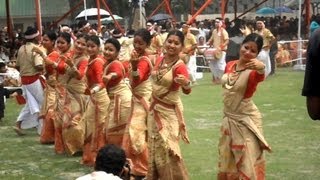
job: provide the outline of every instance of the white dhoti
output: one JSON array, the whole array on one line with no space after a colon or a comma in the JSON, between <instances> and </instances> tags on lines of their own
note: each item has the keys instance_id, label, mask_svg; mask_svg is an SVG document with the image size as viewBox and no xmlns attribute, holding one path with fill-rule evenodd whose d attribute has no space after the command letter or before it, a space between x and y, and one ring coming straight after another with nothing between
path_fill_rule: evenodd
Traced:
<instances>
[{"instance_id":1,"label":"white dhoti","mask_svg":"<svg viewBox=\"0 0 320 180\"><path fill-rule=\"evenodd\" d=\"M39 119L39 114L44 97L42 85L41 86L40 80L36 80L36 81L30 84L26 85L22 85L23 95L26 100L26 104L25 105L21 111L17 119L17 122L21 121L21 127L22 129L26 129L30 128L37 127L38 131L39 135L40 134L42 127L42 119Z\"/></svg>"},{"instance_id":2,"label":"white dhoti","mask_svg":"<svg viewBox=\"0 0 320 180\"><path fill-rule=\"evenodd\" d=\"M226 63L225 59L226 57L226 52L222 51L222 54L220 59L216 60L211 60L209 64L210 70L215 79L221 79L222 75L224 74Z\"/></svg>"},{"instance_id":3,"label":"white dhoti","mask_svg":"<svg viewBox=\"0 0 320 180\"><path fill-rule=\"evenodd\" d=\"M197 66L196 61L196 57L197 56L194 55L190 56L187 66L188 72L191 78L191 79L193 82L196 81Z\"/></svg>"},{"instance_id":4,"label":"white dhoti","mask_svg":"<svg viewBox=\"0 0 320 180\"><path fill-rule=\"evenodd\" d=\"M257 59L261 61L265 64L265 77L266 77L270 74L271 70L271 63L269 53L270 50L268 50L262 49L259 54L258 53Z\"/></svg>"}]
</instances>

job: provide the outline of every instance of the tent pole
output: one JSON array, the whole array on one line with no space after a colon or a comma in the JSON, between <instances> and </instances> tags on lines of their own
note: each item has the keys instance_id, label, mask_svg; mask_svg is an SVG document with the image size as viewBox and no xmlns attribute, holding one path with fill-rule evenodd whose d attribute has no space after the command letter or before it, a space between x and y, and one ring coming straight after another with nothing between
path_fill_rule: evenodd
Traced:
<instances>
[{"instance_id":1,"label":"tent pole","mask_svg":"<svg viewBox=\"0 0 320 180\"><path fill-rule=\"evenodd\" d=\"M201 14L203 10L209 6L212 1L213 0L207 0L197 12L188 20L187 24L191 24L199 14Z\"/></svg>"},{"instance_id":2,"label":"tent pole","mask_svg":"<svg viewBox=\"0 0 320 180\"><path fill-rule=\"evenodd\" d=\"M139 16L140 28L144 27L143 21L142 18L142 0L139 0Z\"/></svg>"},{"instance_id":3,"label":"tent pole","mask_svg":"<svg viewBox=\"0 0 320 180\"><path fill-rule=\"evenodd\" d=\"M236 19L237 15L237 0L234 0L234 19Z\"/></svg>"},{"instance_id":4,"label":"tent pole","mask_svg":"<svg viewBox=\"0 0 320 180\"><path fill-rule=\"evenodd\" d=\"M310 25L310 3L311 5L310 0L306 0L304 1L305 9L305 13L306 27L309 27Z\"/></svg>"},{"instance_id":5,"label":"tent pole","mask_svg":"<svg viewBox=\"0 0 320 180\"><path fill-rule=\"evenodd\" d=\"M114 17L111 11L111 10L104 0L101 0L102 4L104 5L106 9L109 13L115 24L118 29L124 34L125 32L119 23Z\"/></svg>"},{"instance_id":6,"label":"tent pole","mask_svg":"<svg viewBox=\"0 0 320 180\"><path fill-rule=\"evenodd\" d=\"M101 21L100 6L100 0L96 0L96 2L98 17L97 16L98 20L97 18L98 22L97 32L100 33L101 29Z\"/></svg>"},{"instance_id":7,"label":"tent pole","mask_svg":"<svg viewBox=\"0 0 320 180\"><path fill-rule=\"evenodd\" d=\"M84 0L84 4L85 16L85 20L87 20L87 15L86 8L87 10L86 5L86 0Z\"/></svg>"},{"instance_id":8,"label":"tent pole","mask_svg":"<svg viewBox=\"0 0 320 180\"><path fill-rule=\"evenodd\" d=\"M6 16L7 24L7 28L8 36L12 43L14 42L13 31L12 23L11 22L10 7L9 0L7 0L5 1L6 5L5 3L6 7L6 14L7 18Z\"/></svg>"},{"instance_id":9,"label":"tent pole","mask_svg":"<svg viewBox=\"0 0 320 180\"><path fill-rule=\"evenodd\" d=\"M77 5L72 8L66 13L61 17L49 26L49 28L51 28L56 25L64 19L76 9L81 6L84 0L81 0Z\"/></svg>"},{"instance_id":10,"label":"tent pole","mask_svg":"<svg viewBox=\"0 0 320 180\"><path fill-rule=\"evenodd\" d=\"M221 17L224 21L225 17L226 9L226 5L228 1L229 0L221 0Z\"/></svg>"},{"instance_id":11,"label":"tent pole","mask_svg":"<svg viewBox=\"0 0 320 180\"><path fill-rule=\"evenodd\" d=\"M194 0L191 0L191 15L194 15Z\"/></svg>"},{"instance_id":12,"label":"tent pole","mask_svg":"<svg viewBox=\"0 0 320 180\"><path fill-rule=\"evenodd\" d=\"M166 9L167 13L171 16L173 21L176 21L175 17L172 12L170 5L170 0L164 0L166 5Z\"/></svg>"},{"instance_id":13,"label":"tent pole","mask_svg":"<svg viewBox=\"0 0 320 180\"><path fill-rule=\"evenodd\" d=\"M41 9L40 0L35 0L36 12L37 28L39 32L39 36L42 36L42 28L41 13Z\"/></svg>"},{"instance_id":14,"label":"tent pole","mask_svg":"<svg viewBox=\"0 0 320 180\"><path fill-rule=\"evenodd\" d=\"M159 4L153 12L149 15L147 19L150 19L160 8L164 5L165 1L161 1L163 2Z\"/></svg>"},{"instance_id":15,"label":"tent pole","mask_svg":"<svg viewBox=\"0 0 320 180\"><path fill-rule=\"evenodd\" d=\"M299 16L298 21L298 59L299 59L297 64L293 67L296 70L304 70L305 68L303 64L302 63L302 54L301 49L302 49L301 28L301 16ZM301 0L299 0L299 14L301 14L302 10L302 4Z\"/></svg>"}]
</instances>

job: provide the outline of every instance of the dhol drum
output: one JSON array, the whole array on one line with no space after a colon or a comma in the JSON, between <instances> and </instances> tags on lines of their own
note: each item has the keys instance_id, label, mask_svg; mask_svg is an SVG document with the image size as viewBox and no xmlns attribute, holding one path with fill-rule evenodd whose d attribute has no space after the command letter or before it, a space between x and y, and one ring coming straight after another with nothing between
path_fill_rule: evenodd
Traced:
<instances>
[{"instance_id":1,"label":"dhol drum","mask_svg":"<svg viewBox=\"0 0 320 180\"><path fill-rule=\"evenodd\" d=\"M212 61L221 59L222 54L221 50L219 50L215 48L207 48L209 49L205 50L204 55L207 60Z\"/></svg>"}]
</instances>

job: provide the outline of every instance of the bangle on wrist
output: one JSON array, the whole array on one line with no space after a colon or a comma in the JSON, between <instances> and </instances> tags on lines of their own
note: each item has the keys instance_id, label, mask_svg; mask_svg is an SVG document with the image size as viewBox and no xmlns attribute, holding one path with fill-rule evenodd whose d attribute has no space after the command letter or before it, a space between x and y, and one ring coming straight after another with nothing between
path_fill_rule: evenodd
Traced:
<instances>
[{"instance_id":1,"label":"bangle on wrist","mask_svg":"<svg viewBox=\"0 0 320 180\"><path fill-rule=\"evenodd\" d=\"M96 86L91 89L93 92L94 93L98 92L100 89L100 87L98 86Z\"/></svg>"}]
</instances>

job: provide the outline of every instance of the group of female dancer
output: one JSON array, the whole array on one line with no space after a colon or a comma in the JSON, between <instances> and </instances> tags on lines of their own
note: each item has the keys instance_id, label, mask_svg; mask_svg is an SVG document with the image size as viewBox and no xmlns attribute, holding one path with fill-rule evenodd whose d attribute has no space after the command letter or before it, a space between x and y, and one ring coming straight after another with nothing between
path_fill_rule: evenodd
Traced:
<instances>
[{"instance_id":1,"label":"group of female dancer","mask_svg":"<svg viewBox=\"0 0 320 180\"><path fill-rule=\"evenodd\" d=\"M128 67L117 58L121 47L118 40L112 38L105 41L103 53L100 52L100 39L96 36L79 35L71 48L71 36L67 33L61 33L57 36L52 32L44 33L42 43L46 53L35 47L33 51L39 53L45 61L47 82L42 115L44 120L44 124L40 139L41 143L53 143L57 154L66 153L72 155L82 154L81 163L90 166L94 164L98 150L106 144L114 144L122 147L133 164L131 173L137 179L145 177L149 179L189 179L179 146L179 138L189 144L183 113L183 107L179 93L180 88L185 95L191 92L190 82L186 66L179 56L184 46L184 36L182 32L177 30L170 31L164 44L165 53L152 63L145 49L150 45L152 37L147 29L141 29L135 32L133 43L134 48ZM263 38L256 34L250 34L245 39L241 47L239 60L233 61L228 64L222 80L222 86L225 90L224 97L224 117L221 130L221 137L219 145L219 170L218 179L264 179L264 168L263 149L271 150L262 135L261 120L261 115L251 99L256 89L258 83L264 79L264 64L256 58L263 45ZM124 80L129 78L129 84Z\"/></svg>"},{"instance_id":2,"label":"group of female dancer","mask_svg":"<svg viewBox=\"0 0 320 180\"><path fill-rule=\"evenodd\" d=\"M58 154L66 153L70 155L82 154L81 163L90 166L94 165L96 155L99 149L106 144L114 144L122 147L133 164L132 175L138 178L148 176L148 179L178 179L182 176L187 178L187 172L183 162L178 142L181 137L184 141L189 142L184 121L182 104L179 95L180 87L185 95L191 92L190 83L186 66L178 56L183 47L184 37L181 31L173 31L169 33L165 46L166 52L164 56L157 59L155 63L151 62L146 51L152 39L149 30L141 29L135 33L133 43L134 47L128 67L117 58L121 47L118 40L112 38L105 41L103 52L100 52L100 40L98 36L89 36L82 34L78 35L72 47L70 34L61 32L58 36L53 32L44 32L42 44L46 51L46 54L39 48L34 48L33 51L40 54L43 58L46 65L45 75L47 80L45 91L45 102L43 106L42 116L44 120L42 132L40 138L41 143L54 143L55 151ZM127 84L126 78L130 79Z\"/></svg>"}]
</instances>

